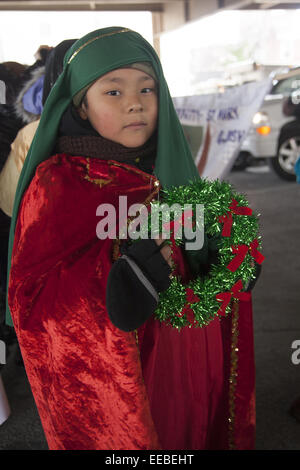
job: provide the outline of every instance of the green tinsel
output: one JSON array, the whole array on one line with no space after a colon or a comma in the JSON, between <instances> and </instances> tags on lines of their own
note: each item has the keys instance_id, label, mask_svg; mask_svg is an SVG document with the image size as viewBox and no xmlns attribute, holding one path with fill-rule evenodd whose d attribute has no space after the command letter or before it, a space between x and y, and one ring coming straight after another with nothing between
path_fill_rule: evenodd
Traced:
<instances>
[{"instance_id":1,"label":"green tinsel","mask_svg":"<svg viewBox=\"0 0 300 470\"><path fill-rule=\"evenodd\" d=\"M238 206L248 206L248 201L244 195L236 192L229 183L216 180L212 182L201 178L196 183L161 191L160 202L156 201L151 204L151 212L157 210L162 203L166 203L170 207L174 204L180 204L182 208L187 204L191 204L195 213L196 204L202 204L204 208L204 231L208 240L218 240L218 262L211 266L209 273L205 276L198 275L187 285L183 285L179 277L172 278L169 288L159 295L159 302L155 314L156 318L179 329L184 326L202 327L206 325L218 315L220 304L216 299L216 295L222 292L228 292L238 280L242 280L243 286L254 277L255 269L253 257L248 252L243 262L235 272L230 271L227 266L234 256L231 247L242 244L249 245L254 239L258 239L260 249L261 243L258 233L258 219L256 215L239 215L232 213L232 224L230 237L221 236L223 225L218 218L228 212L233 199L237 200ZM193 311L195 322L191 325L186 315L179 316L186 304L186 288L191 288L200 301L188 305ZM182 245L184 241L175 237L176 245ZM161 234L163 221L160 216L159 231ZM151 218L150 214L148 229L150 235ZM226 308L227 315L231 308L231 303Z\"/></svg>"}]
</instances>

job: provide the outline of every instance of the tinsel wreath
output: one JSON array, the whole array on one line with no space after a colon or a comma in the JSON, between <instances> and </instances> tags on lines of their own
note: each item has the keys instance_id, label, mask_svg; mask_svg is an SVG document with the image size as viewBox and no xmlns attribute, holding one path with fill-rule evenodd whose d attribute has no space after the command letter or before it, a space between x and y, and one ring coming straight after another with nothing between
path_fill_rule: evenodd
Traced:
<instances>
[{"instance_id":1,"label":"tinsel wreath","mask_svg":"<svg viewBox=\"0 0 300 470\"><path fill-rule=\"evenodd\" d=\"M229 183L217 180L211 181L201 179L196 182L183 186L170 188L161 192L160 201L155 201L151 203L146 230L153 237L153 215L159 216L158 233L163 234L166 228L169 230L171 247L175 245L185 245L184 229L187 224L192 231L204 229L204 233L207 240L219 240L217 244L217 258L206 274L196 273L188 283L184 284L178 275L171 275L171 283L168 289L159 294L159 301L155 313L156 319L179 329L186 326L193 327L203 327L215 318L226 316L230 311L233 300L249 300L250 294L245 291L245 287L250 280L255 277L255 263L261 264L265 257L260 253L261 239L259 232L258 218L249 206L245 196L236 192ZM169 211L169 223L164 222L163 216L167 212L160 210L163 203L171 208L174 204L181 207L181 213ZM197 211L197 205L203 205L204 211L204 217L199 218ZM185 251L187 255L196 253ZM172 271L176 273L176 265Z\"/></svg>"}]
</instances>

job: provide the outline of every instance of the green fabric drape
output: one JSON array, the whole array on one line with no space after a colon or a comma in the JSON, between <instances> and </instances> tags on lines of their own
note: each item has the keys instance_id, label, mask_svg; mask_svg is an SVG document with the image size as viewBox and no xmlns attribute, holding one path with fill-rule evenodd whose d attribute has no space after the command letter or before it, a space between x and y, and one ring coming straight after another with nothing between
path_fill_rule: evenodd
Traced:
<instances>
[{"instance_id":1,"label":"green fabric drape","mask_svg":"<svg viewBox=\"0 0 300 470\"><path fill-rule=\"evenodd\" d=\"M34 175L37 166L51 156L56 141L60 121L63 114L71 102L73 97L83 88L104 74L127 64L139 62L150 62L158 78L159 92L158 138L155 174L164 188L186 184L200 177L199 176L172 101L159 59L153 47L141 36L136 32L120 27L112 27L93 31L74 43L65 56L63 71L54 85L47 99L41 116L40 123L30 148L18 183L11 223L8 259L8 277L10 269L15 228L20 202L25 191ZM12 325L9 307L7 305L6 323Z\"/></svg>"}]
</instances>

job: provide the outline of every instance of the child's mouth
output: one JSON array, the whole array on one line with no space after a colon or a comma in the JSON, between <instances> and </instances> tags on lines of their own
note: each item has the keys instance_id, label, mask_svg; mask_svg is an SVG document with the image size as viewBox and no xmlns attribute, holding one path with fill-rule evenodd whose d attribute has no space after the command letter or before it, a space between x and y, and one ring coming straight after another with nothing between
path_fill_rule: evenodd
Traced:
<instances>
[{"instance_id":1,"label":"child's mouth","mask_svg":"<svg viewBox=\"0 0 300 470\"><path fill-rule=\"evenodd\" d=\"M136 129L146 126L146 123L142 121L138 121L140 122L134 122L129 124L125 126L125 128L129 128Z\"/></svg>"}]
</instances>

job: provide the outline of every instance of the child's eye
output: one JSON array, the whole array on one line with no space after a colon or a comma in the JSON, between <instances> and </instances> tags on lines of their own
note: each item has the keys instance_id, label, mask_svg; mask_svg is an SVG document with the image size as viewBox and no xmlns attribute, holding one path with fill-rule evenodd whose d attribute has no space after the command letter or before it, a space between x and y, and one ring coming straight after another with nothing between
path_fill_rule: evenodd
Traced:
<instances>
[{"instance_id":1,"label":"child's eye","mask_svg":"<svg viewBox=\"0 0 300 470\"><path fill-rule=\"evenodd\" d=\"M118 96L120 95L120 91L116 90L110 90L112 91L108 91L106 94L110 96Z\"/></svg>"},{"instance_id":2,"label":"child's eye","mask_svg":"<svg viewBox=\"0 0 300 470\"><path fill-rule=\"evenodd\" d=\"M155 91L155 90L154 88L146 87L148 88L143 88L141 91L141 93L150 93Z\"/></svg>"}]
</instances>

